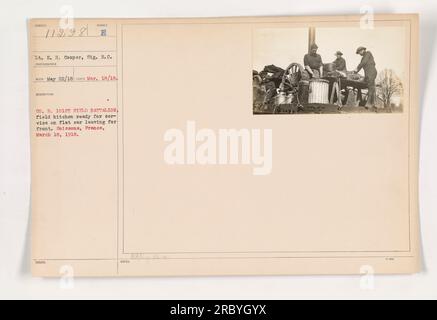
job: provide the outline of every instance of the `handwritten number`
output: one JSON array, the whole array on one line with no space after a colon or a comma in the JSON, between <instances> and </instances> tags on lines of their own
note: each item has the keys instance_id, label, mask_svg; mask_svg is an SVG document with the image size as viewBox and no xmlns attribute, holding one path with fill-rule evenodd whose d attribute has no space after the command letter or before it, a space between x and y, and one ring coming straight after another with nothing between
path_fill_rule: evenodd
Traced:
<instances>
[{"instance_id":1,"label":"handwritten number","mask_svg":"<svg viewBox=\"0 0 437 320\"><path fill-rule=\"evenodd\" d=\"M89 27L85 26L80 29L78 34L77 29L51 29L47 29L46 33L45 34L45 38L56 37L69 37L80 36L78 37L86 36L88 32L88 28Z\"/></svg>"}]
</instances>

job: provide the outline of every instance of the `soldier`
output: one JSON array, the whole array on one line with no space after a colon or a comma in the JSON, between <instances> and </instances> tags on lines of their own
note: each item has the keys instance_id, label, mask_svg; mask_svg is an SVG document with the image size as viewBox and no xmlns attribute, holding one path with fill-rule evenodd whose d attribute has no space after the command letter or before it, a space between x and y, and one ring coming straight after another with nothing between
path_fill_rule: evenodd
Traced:
<instances>
[{"instance_id":1,"label":"soldier","mask_svg":"<svg viewBox=\"0 0 437 320\"><path fill-rule=\"evenodd\" d=\"M335 54L336 58L337 59L333 61L334 66L336 71L345 72L347 71L346 62L344 58L343 57L342 58L343 54L341 51L337 51Z\"/></svg>"},{"instance_id":2,"label":"soldier","mask_svg":"<svg viewBox=\"0 0 437 320\"><path fill-rule=\"evenodd\" d=\"M377 75L377 71L375 67L375 61L372 53L365 48L361 46L357 48L356 53L362 56L361 62L353 72L358 73L363 68L365 75L365 80L368 86L368 96L366 104L366 109L371 108L376 108L376 87L375 82Z\"/></svg>"},{"instance_id":3,"label":"soldier","mask_svg":"<svg viewBox=\"0 0 437 320\"><path fill-rule=\"evenodd\" d=\"M323 68L323 64L321 56L317 53L318 47L315 43L310 46L310 53L304 55L304 66L305 70L303 73L303 77L304 79L315 78L320 78L322 75Z\"/></svg>"}]
</instances>

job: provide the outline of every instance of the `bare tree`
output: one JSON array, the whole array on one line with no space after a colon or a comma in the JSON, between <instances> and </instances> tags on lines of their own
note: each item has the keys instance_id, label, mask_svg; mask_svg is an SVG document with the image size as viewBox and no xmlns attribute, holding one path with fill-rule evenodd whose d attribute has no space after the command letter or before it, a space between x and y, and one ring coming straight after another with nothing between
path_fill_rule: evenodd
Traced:
<instances>
[{"instance_id":1,"label":"bare tree","mask_svg":"<svg viewBox=\"0 0 437 320\"><path fill-rule=\"evenodd\" d=\"M376 80L377 90L377 97L381 100L383 104L385 109L391 108L392 100L394 96L402 94L403 87L402 82L400 79L392 69L385 69L379 73Z\"/></svg>"}]
</instances>

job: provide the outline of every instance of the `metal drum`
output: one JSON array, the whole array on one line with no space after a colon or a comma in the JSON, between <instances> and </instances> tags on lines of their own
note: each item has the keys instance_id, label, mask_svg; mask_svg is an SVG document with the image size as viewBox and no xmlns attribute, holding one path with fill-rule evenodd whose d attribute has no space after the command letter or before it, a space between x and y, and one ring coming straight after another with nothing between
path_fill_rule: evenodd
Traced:
<instances>
[{"instance_id":1,"label":"metal drum","mask_svg":"<svg viewBox=\"0 0 437 320\"><path fill-rule=\"evenodd\" d=\"M279 92L275 97L275 105L279 105L284 104L287 102L287 96L285 92Z\"/></svg>"},{"instance_id":2,"label":"metal drum","mask_svg":"<svg viewBox=\"0 0 437 320\"><path fill-rule=\"evenodd\" d=\"M313 79L309 81L311 82L310 83L308 103L313 104L328 104L329 102L328 95L329 97L329 81L321 79Z\"/></svg>"},{"instance_id":3,"label":"metal drum","mask_svg":"<svg viewBox=\"0 0 437 320\"><path fill-rule=\"evenodd\" d=\"M333 63L327 63L323 65L323 74L326 75L329 73L334 72L336 68L335 69L335 64Z\"/></svg>"}]
</instances>

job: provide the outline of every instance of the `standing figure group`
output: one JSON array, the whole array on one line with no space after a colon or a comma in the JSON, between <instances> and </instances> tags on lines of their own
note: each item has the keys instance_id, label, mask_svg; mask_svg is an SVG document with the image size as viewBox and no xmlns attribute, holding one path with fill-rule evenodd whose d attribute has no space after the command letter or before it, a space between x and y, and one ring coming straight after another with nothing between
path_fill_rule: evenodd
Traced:
<instances>
[{"instance_id":1,"label":"standing figure group","mask_svg":"<svg viewBox=\"0 0 437 320\"><path fill-rule=\"evenodd\" d=\"M376 65L372 53L362 46L356 49L356 53L362 56L361 62L359 64L352 72L357 73L363 69L365 77L364 80L367 84L368 90L368 96L365 108L376 108L376 85L375 83L377 75ZM317 53L318 47L315 43L310 46L310 52L304 55L304 69L302 78L306 80L313 78L319 78L323 76L323 62L320 54ZM346 61L343 57L343 54L340 50L335 53L336 58L333 62L333 64L335 71L346 73L347 72Z\"/></svg>"}]
</instances>

